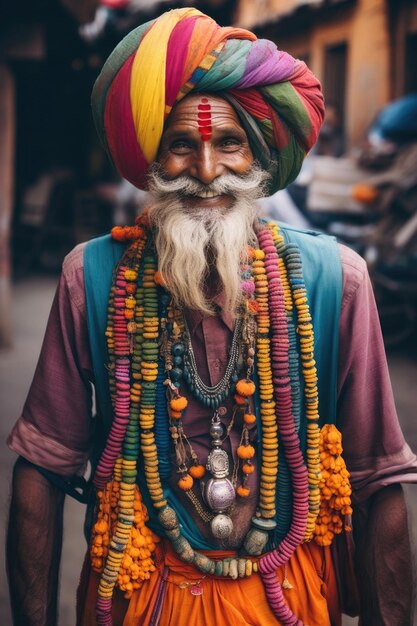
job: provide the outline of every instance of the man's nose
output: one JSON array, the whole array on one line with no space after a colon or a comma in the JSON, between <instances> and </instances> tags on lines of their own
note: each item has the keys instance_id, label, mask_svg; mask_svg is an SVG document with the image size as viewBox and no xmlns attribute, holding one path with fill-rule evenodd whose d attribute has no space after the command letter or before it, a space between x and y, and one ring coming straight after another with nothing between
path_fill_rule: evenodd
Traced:
<instances>
[{"instance_id":1,"label":"man's nose","mask_svg":"<svg viewBox=\"0 0 417 626\"><path fill-rule=\"evenodd\" d=\"M191 168L190 175L202 183L208 185L216 178L224 173L224 166L219 161L215 151L211 145L207 143L203 143L196 156L196 158Z\"/></svg>"}]
</instances>

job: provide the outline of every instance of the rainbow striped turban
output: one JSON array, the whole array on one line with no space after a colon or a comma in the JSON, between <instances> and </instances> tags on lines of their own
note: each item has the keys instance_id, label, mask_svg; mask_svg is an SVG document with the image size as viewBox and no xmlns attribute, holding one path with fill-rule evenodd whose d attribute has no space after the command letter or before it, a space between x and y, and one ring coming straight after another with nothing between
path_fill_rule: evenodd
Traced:
<instances>
[{"instance_id":1,"label":"rainbow striped turban","mask_svg":"<svg viewBox=\"0 0 417 626\"><path fill-rule=\"evenodd\" d=\"M99 135L119 173L136 186L145 190L148 168L156 160L165 122L175 104L190 92L215 93L227 99L235 109L248 136L254 158L271 173L270 193L284 187L297 177L304 157L316 141L323 116L324 108L320 84L304 63L279 50L271 41L256 38L254 34L244 29L220 26L211 18L192 8L184 8L170 11L132 31L120 42L103 67L94 87L92 97L93 114Z\"/></svg>"}]
</instances>

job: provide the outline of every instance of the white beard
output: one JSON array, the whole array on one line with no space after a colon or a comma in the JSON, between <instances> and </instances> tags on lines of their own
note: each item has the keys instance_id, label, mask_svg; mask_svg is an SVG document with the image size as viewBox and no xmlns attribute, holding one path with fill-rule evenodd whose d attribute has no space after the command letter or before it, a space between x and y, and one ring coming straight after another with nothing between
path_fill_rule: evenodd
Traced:
<instances>
[{"instance_id":1,"label":"white beard","mask_svg":"<svg viewBox=\"0 0 417 626\"><path fill-rule=\"evenodd\" d=\"M214 314L214 308L207 295L207 283L210 277L217 280L217 292L223 292L225 301L223 310L234 316L241 300L240 278L240 263L247 261L247 245L257 245L254 228L256 217L255 201L263 195L263 184L267 175L256 167L245 177L229 175L218 178L210 185L202 185L187 176L169 181L154 170L151 174L149 187L155 203L149 209L150 224L156 228L155 243L158 256L158 268L175 302L208 315ZM235 199L233 206L227 209L214 207L186 209L181 201L184 195L196 195L202 190L229 192Z\"/></svg>"}]
</instances>

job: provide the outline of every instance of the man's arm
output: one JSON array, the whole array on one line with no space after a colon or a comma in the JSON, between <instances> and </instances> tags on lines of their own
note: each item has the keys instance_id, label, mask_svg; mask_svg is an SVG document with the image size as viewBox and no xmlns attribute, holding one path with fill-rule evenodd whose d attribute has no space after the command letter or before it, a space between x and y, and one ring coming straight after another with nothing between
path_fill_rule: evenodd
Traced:
<instances>
[{"instance_id":1,"label":"man's arm","mask_svg":"<svg viewBox=\"0 0 417 626\"><path fill-rule=\"evenodd\" d=\"M360 625L365 626L411 626L412 622L413 571L412 564L412 557L408 527L406 506L403 491L400 485L393 485L379 490L366 502L354 508L353 524L355 544L355 564L360 597Z\"/></svg>"},{"instance_id":2,"label":"man's arm","mask_svg":"<svg viewBox=\"0 0 417 626\"><path fill-rule=\"evenodd\" d=\"M59 567L62 544L62 534L64 494L22 458L19 458L14 468L12 497L7 542L7 560L9 584L14 626L54 626L57 621L57 600Z\"/></svg>"},{"instance_id":3,"label":"man's arm","mask_svg":"<svg viewBox=\"0 0 417 626\"><path fill-rule=\"evenodd\" d=\"M362 626L410 626L412 622L410 616L412 600L411 557L406 508L400 483L417 481L417 458L406 444L397 417L376 305L365 262L356 253L340 245L343 273L343 294L340 320L337 419L343 435L343 455L350 473L353 492L354 529L357 578L360 594Z\"/></svg>"}]
</instances>

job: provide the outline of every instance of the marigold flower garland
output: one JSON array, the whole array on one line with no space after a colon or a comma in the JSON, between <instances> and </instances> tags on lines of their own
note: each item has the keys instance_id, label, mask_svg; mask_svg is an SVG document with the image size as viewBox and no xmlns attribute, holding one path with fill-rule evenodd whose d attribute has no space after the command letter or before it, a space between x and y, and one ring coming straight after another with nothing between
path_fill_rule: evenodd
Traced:
<instances>
[{"instance_id":1,"label":"marigold flower garland","mask_svg":"<svg viewBox=\"0 0 417 626\"><path fill-rule=\"evenodd\" d=\"M139 588L144 580L148 579L155 568L150 554L154 551L156 538L146 526L145 522L149 519L146 508L142 502L139 490L135 487L134 512L134 518L131 532L118 573L117 582L119 588L126 592L124 597L129 598L134 590ZM108 554L111 536L114 532L120 510L120 486L122 475L122 458L118 458L115 466L113 481L109 482L103 491L98 491L99 505L97 520L94 525L90 550L92 567L97 572L103 572L105 560Z\"/></svg>"},{"instance_id":2,"label":"marigold flower garland","mask_svg":"<svg viewBox=\"0 0 417 626\"><path fill-rule=\"evenodd\" d=\"M315 540L319 545L326 546L331 545L335 534L339 534L343 531L350 531L351 527L347 521L352 513L351 500L351 487L349 479L350 475L346 467L342 454L343 450L341 434L334 424L327 424L322 427L320 434L320 456L321 474L320 487L321 499L320 508L314 530Z\"/></svg>"}]
</instances>

